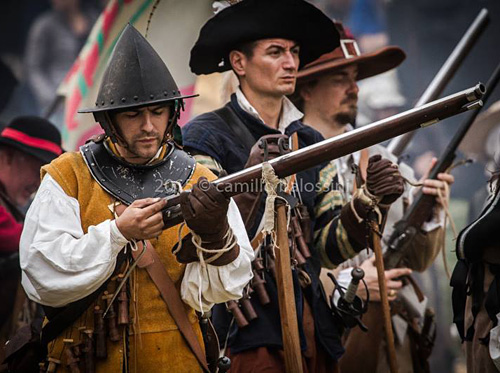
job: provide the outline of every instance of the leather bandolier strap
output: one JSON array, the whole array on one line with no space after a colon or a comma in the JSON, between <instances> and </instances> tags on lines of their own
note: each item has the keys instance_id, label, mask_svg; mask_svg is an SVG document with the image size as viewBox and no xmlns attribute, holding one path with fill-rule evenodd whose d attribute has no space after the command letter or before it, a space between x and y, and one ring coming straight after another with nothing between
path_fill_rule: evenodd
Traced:
<instances>
[{"instance_id":1,"label":"leather bandolier strap","mask_svg":"<svg viewBox=\"0 0 500 373\"><path fill-rule=\"evenodd\" d=\"M249 152L256 140L253 135L234 110L231 105L227 105L213 112L220 117L229 127L236 137L238 139L242 141L241 146Z\"/></svg>"},{"instance_id":2,"label":"leather bandolier strap","mask_svg":"<svg viewBox=\"0 0 500 373\"><path fill-rule=\"evenodd\" d=\"M139 266L145 269L153 282L159 291L173 319L186 342L202 367L206 372L210 372L207 362L206 357L187 315L184 304L174 283L168 274L153 246L149 241L146 241L146 252L140 260ZM120 215L127 207L121 204L115 207L117 215ZM133 256L137 256L142 250L132 252Z\"/></svg>"},{"instance_id":3,"label":"leather bandolier strap","mask_svg":"<svg viewBox=\"0 0 500 373\"><path fill-rule=\"evenodd\" d=\"M146 250L150 252L153 260L151 264L146 267L147 272L158 289L172 317L193 353L205 371L209 372L208 366L204 352L196 336L186 313L183 301L182 301L178 290L162 264L158 255L151 244L147 241Z\"/></svg>"}]
</instances>

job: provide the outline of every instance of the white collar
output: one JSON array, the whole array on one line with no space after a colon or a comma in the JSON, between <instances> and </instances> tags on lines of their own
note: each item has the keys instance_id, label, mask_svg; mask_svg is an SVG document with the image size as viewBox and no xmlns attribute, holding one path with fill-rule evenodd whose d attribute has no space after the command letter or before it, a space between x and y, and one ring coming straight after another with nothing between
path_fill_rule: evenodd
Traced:
<instances>
[{"instance_id":1,"label":"white collar","mask_svg":"<svg viewBox=\"0 0 500 373\"><path fill-rule=\"evenodd\" d=\"M284 95L282 102L282 106L281 115L279 120L278 129L281 133L284 133L286 128L294 121L299 120L303 117L303 113L298 110L288 98ZM237 101L240 107L246 112L255 118L259 120L264 123L264 121L256 109L252 106L243 93L239 86L235 92Z\"/></svg>"}]
</instances>

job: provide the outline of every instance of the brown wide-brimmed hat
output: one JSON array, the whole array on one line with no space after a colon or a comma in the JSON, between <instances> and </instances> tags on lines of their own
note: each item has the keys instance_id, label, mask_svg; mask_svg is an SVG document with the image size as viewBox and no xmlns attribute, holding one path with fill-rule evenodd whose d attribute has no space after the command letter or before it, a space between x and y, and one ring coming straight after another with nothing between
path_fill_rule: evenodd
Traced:
<instances>
[{"instance_id":1,"label":"brown wide-brimmed hat","mask_svg":"<svg viewBox=\"0 0 500 373\"><path fill-rule=\"evenodd\" d=\"M335 22L336 26L341 38L339 47L328 53L324 54L314 61L308 64L298 72L297 79L298 84L312 80L328 72L340 69L347 66L355 64L358 68L357 80L360 80L383 73L396 67L402 63L407 56L402 49L396 46L390 46L384 47L372 52L361 54L356 42L351 34L344 28L340 22Z\"/></svg>"},{"instance_id":2,"label":"brown wide-brimmed hat","mask_svg":"<svg viewBox=\"0 0 500 373\"><path fill-rule=\"evenodd\" d=\"M495 128L500 127L500 101L497 101L491 105L488 110L478 115L476 119L459 146L459 150L463 152L468 156L475 158L477 160L487 161L491 156L487 150L488 140L489 137Z\"/></svg>"}]
</instances>

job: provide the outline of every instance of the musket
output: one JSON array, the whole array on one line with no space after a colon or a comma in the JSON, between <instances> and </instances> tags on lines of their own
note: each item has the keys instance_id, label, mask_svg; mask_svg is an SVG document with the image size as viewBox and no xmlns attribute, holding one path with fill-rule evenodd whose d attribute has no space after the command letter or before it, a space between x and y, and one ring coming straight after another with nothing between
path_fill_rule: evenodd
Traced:
<instances>
[{"instance_id":1,"label":"musket","mask_svg":"<svg viewBox=\"0 0 500 373\"><path fill-rule=\"evenodd\" d=\"M283 178L371 146L407 132L434 124L444 119L482 105L481 99L484 93L484 86L480 82L475 86L424 105L381 120L365 126L325 140L278 157L269 161L278 177ZM262 175L262 163L213 181L217 188L227 196L231 196L248 191L248 184L259 182ZM164 229L177 225L183 221L179 208L180 200L180 194L166 197L167 206L163 211ZM188 190L181 193L188 193Z\"/></svg>"},{"instance_id":2,"label":"musket","mask_svg":"<svg viewBox=\"0 0 500 373\"><path fill-rule=\"evenodd\" d=\"M389 269L398 267L406 255L410 247L409 243L415 235L420 229L423 223L428 220L436 201L435 196L426 195L420 190L417 194L414 201L404 215L402 219L395 224L393 233L391 235L388 242L388 248L384 256L385 268ZM437 179L437 175L447 171L456 157L456 152L461 142L474 122L482 107L478 107L469 114L461 125L437 163L430 172L429 179ZM500 79L500 65L499 63L488 81L482 101L486 102Z\"/></svg>"},{"instance_id":3,"label":"musket","mask_svg":"<svg viewBox=\"0 0 500 373\"><path fill-rule=\"evenodd\" d=\"M414 107L418 107L438 98L459 67L489 23L489 17L488 10L483 8L469 27L463 36L430 84L417 102ZM413 131L393 139L386 148L396 156L400 156L415 134Z\"/></svg>"}]
</instances>

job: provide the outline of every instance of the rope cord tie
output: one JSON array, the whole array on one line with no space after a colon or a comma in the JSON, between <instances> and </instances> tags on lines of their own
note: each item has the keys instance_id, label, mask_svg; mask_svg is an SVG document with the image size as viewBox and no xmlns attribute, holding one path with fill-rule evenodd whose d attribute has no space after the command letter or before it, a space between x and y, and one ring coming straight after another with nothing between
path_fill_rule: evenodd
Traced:
<instances>
[{"instance_id":1,"label":"rope cord tie","mask_svg":"<svg viewBox=\"0 0 500 373\"><path fill-rule=\"evenodd\" d=\"M264 183L264 189L267 195L265 203L265 208L264 212L263 221L264 222L262 231L263 235L269 235L274 231L275 221L274 213L275 209L275 202L276 198L280 198L277 193L277 189L280 185L286 188L286 183L284 180L280 180L275 173L273 168L269 162L264 162L262 165L262 180Z\"/></svg>"},{"instance_id":2,"label":"rope cord tie","mask_svg":"<svg viewBox=\"0 0 500 373\"><path fill-rule=\"evenodd\" d=\"M354 194L352 199L350 201L350 207L358 223L362 223L365 219L360 216L357 211L354 205L354 200L356 199L360 200L362 204L369 207L374 210L377 215L378 224L381 224L383 217L382 213L379 207L379 198L368 191L365 184L361 186L363 187L357 189Z\"/></svg>"},{"instance_id":3,"label":"rope cord tie","mask_svg":"<svg viewBox=\"0 0 500 373\"><path fill-rule=\"evenodd\" d=\"M199 284L202 284L202 270L207 270L206 264L209 264L217 259L225 253L233 249L237 242L236 238L230 226L224 237L225 242L224 246L220 249L207 249L203 248L202 244L203 242L200 236L195 233L196 232L191 231L192 238L191 239L193 244L197 250L197 255L199 259L200 264L198 267L198 278ZM205 314L203 307L202 296L202 286L199 286L198 293L199 310L202 316ZM206 260L203 255L203 253L211 253L215 255Z\"/></svg>"},{"instance_id":4,"label":"rope cord tie","mask_svg":"<svg viewBox=\"0 0 500 373\"><path fill-rule=\"evenodd\" d=\"M237 241L230 226L223 238L225 242L224 246L219 249L207 249L202 246L203 241L202 241L201 237L192 231L191 230L192 238L192 242L196 248L198 257L201 265L203 268L207 264L209 264L216 260L220 257L225 253L233 249L237 243ZM211 257L207 259L204 258L203 253L216 254Z\"/></svg>"}]
</instances>

